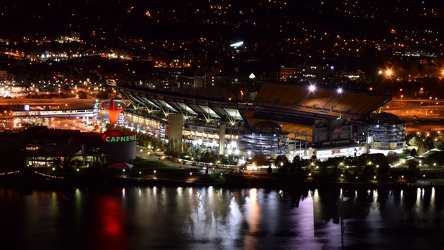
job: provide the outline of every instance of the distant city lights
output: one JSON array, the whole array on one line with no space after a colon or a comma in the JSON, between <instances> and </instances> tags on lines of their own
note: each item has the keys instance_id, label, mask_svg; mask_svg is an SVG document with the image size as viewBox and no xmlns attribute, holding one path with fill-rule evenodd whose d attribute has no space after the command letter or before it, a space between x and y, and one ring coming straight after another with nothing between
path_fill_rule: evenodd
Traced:
<instances>
[{"instance_id":1,"label":"distant city lights","mask_svg":"<svg viewBox=\"0 0 444 250\"><path fill-rule=\"evenodd\" d=\"M243 41L239 41L241 42L237 42L229 45L231 46L229 47L232 47L236 49L237 48L241 46L243 46Z\"/></svg>"}]
</instances>

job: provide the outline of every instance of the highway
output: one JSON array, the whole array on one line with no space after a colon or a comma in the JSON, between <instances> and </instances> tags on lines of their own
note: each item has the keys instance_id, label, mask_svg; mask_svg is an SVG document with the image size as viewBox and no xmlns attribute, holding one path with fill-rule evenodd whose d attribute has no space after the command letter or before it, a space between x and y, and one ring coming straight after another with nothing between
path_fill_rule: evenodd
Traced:
<instances>
[{"instance_id":1,"label":"highway","mask_svg":"<svg viewBox=\"0 0 444 250\"><path fill-rule=\"evenodd\" d=\"M442 119L444 116L444 100L426 99L394 99L380 109L384 110L383 111L394 114L404 120L417 119Z\"/></svg>"},{"instance_id":2,"label":"highway","mask_svg":"<svg viewBox=\"0 0 444 250\"><path fill-rule=\"evenodd\" d=\"M401 99L397 98L392 100L386 105L380 108L383 111L393 114L397 116L403 121L405 121L407 125L406 130L406 134L413 132L419 132L442 131L444 130L444 100L432 99Z\"/></svg>"}]
</instances>

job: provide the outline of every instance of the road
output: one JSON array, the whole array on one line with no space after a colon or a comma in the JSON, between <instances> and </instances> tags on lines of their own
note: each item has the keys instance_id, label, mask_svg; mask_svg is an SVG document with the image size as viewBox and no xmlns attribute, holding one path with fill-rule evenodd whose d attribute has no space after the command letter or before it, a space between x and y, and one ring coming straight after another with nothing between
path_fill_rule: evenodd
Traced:
<instances>
[{"instance_id":1,"label":"road","mask_svg":"<svg viewBox=\"0 0 444 250\"><path fill-rule=\"evenodd\" d=\"M402 119L413 119L417 118L424 119L431 119L442 118L444 115L444 100L426 99L394 99L385 106L381 107L385 112L391 113L396 115Z\"/></svg>"},{"instance_id":2,"label":"road","mask_svg":"<svg viewBox=\"0 0 444 250\"><path fill-rule=\"evenodd\" d=\"M84 123L83 119L75 118L53 118L50 125L48 126L49 128L64 129L79 130L83 132L90 132L94 131L92 126L88 126Z\"/></svg>"}]
</instances>

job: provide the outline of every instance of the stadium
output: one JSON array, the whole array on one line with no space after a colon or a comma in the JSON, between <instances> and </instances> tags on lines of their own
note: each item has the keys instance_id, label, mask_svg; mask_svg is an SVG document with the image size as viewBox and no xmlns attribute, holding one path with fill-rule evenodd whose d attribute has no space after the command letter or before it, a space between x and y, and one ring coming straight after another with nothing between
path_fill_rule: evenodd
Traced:
<instances>
[{"instance_id":1,"label":"stadium","mask_svg":"<svg viewBox=\"0 0 444 250\"><path fill-rule=\"evenodd\" d=\"M397 150L402 148L405 135L405 125L398 119L372 119L374 112L391 100L391 95L384 93L358 91L312 85L277 82L263 82L257 91L253 91L244 96L221 89L177 89L173 91L161 91L133 85L117 85L118 96L126 103L126 107L119 121L119 125L124 125L139 132L148 133L163 139L178 152L192 148L215 152L220 155L236 155L246 157L256 154L263 154L272 158L282 154L291 159L296 156L304 158L324 158L340 156L354 156L368 152L372 149ZM397 124L390 124L393 120Z\"/></svg>"}]
</instances>

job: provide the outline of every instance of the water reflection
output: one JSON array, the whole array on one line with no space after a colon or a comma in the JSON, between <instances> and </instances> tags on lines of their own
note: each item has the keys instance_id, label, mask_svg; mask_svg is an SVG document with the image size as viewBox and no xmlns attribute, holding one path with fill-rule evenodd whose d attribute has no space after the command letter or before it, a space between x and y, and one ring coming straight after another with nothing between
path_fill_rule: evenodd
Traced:
<instances>
[{"instance_id":1,"label":"water reflection","mask_svg":"<svg viewBox=\"0 0 444 250\"><path fill-rule=\"evenodd\" d=\"M70 191L34 191L28 195L22 195L19 191L5 188L0 189L0 222L2 226L1 239L4 244L11 243L19 249L59 249L63 248L82 249L246 249L367 249L407 248L436 249L444 232L444 217L443 208L444 188L370 189L341 189L337 188L286 190L202 188L190 187L166 188L162 187L136 188L119 188L100 193L77 189Z\"/></svg>"}]
</instances>

